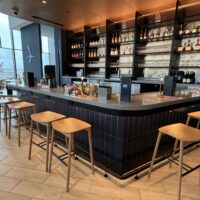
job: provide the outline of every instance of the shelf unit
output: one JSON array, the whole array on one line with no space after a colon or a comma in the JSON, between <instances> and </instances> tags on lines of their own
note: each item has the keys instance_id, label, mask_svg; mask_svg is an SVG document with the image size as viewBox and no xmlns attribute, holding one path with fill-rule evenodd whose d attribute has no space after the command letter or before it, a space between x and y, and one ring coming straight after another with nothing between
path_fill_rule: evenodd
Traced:
<instances>
[{"instance_id":1,"label":"shelf unit","mask_svg":"<svg viewBox=\"0 0 200 200\"><path fill-rule=\"evenodd\" d=\"M74 33L69 33L68 36L68 44L69 42L68 49L68 67L69 69L67 70L68 72L71 76L75 76L85 75L85 38L84 31L80 32Z\"/></svg>"},{"instance_id":2,"label":"shelf unit","mask_svg":"<svg viewBox=\"0 0 200 200\"><path fill-rule=\"evenodd\" d=\"M170 65L175 69L173 73L170 73L173 75L181 71L193 73L193 72L197 74L199 69L200 69L199 62L200 64L200 45L199 43L199 48L198 50L194 50L193 48L197 42L198 39L200 42L200 27L200 19L199 6L183 8L181 10L180 4L177 7L176 25L175 23L176 30L174 40L175 46L173 50L173 54L174 62ZM186 50L188 43L189 44L193 45L192 46L191 50ZM183 47L182 51L178 51L178 47ZM179 32L182 31L182 33Z\"/></svg>"},{"instance_id":3,"label":"shelf unit","mask_svg":"<svg viewBox=\"0 0 200 200\"><path fill-rule=\"evenodd\" d=\"M152 78L159 77L164 75L168 75L170 62L171 47L173 35L174 11L168 11L170 12L163 13L162 16L158 16L157 23L155 21L155 15L151 16L143 16L137 13L137 36L135 46L136 49L135 54L135 72L136 76L135 79L140 78Z\"/></svg>"},{"instance_id":4,"label":"shelf unit","mask_svg":"<svg viewBox=\"0 0 200 200\"><path fill-rule=\"evenodd\" d=\"M200 28L200 21L199 6L194 8L186 7L181 7L181 1L177 0L176 6L176 10L168 10L160 13L161 17L153 15L148 15L144 16L137 12L135 14L134 18L123 21L114 22L106 19L105 25L97 27L84 27L83 32L74 33L70 33L67 41L69 45L68 52L68 66L67 74L70 76L76 76L78 71L83 70L83 75L88 78L105 79L114 79L119 80L120 74L131 74L133 79L144 78L154 76L168 75L176 75L179 70L187 69L187 65L181 61L182 57L187 58L187 54L194 55L200 58L200 50L196 50L179 52L177 50L183 41L190 39L199 40L200 42L200 29L199 27L196 33L192 33L180 35L179 32L182 26L185 28L188 24L193 24L198 20ZM188 71L192 68L196 69L200 68L198 63L192 64L188 65ZM72 49L71 46L73 42L82 42L83 45ZM76 52L83 51L80 57L74 56L72 58L72 52ZM154 21L156 17L157 22Z\"/></svg>"},{"instance_id":5,"label":"shelf unit","mask_svg":"<svg viewBox=\"0 0 200 200\"><path fill-rule=\"evenodd\" d=\"M90 28L86 28L85 31L85 35L86 41L85 45L86 49L86 59L85 63L86 63L85 67L86 75L87 77L92 78L105 79L106 69L106 62L105 64L106 56L106 27L104 26L100 26L98 27Z\"/></svg>"},{"instance_id":6,"label":"shelf unit","mask_svg":"<svg viewBox=\"0 0 200 200\"><path fill-rule=\"evenodd\" d=\"M134 50L134 44L135 24L135 20L131 19L130 20L119 22L112 22L108 21L107 24L107 39L108 43L107 54L107 74L106 78L116 79L120 79L120 75L123 74L128 74L132 76L133 72Z\"/></svg>"}]
</instances>

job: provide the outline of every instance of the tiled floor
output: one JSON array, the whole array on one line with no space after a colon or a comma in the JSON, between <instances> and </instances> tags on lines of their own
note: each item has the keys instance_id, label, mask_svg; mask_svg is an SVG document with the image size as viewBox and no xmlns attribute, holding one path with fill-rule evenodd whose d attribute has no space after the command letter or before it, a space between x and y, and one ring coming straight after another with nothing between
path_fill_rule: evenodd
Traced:
<instances>
[{"instance_id":1,"label":"tiled floor","mask_svg":"<svg viewBox=\"0 0 200 200\"><path fill-rule=\"evenodd\" d=\"M122 181L118 180L111 176L105 179L101 170L96 168L96 174L93 176L89 167L81 163L80 161L72 159L72 166L70 188L70 192L66 194L65 189L66 181L65 183L66 167L57 160L53 159L52 173L50 174L46 173L44 164L45 158L45 152L33 146L33 154L31 162L27 159L28 155L29 132L23 128L22 135L22 144L20 148L17 145L17 131L13 128L11 140L8 140L3 129L1 132L0 137L0 200L66 200L132 200L176 200L177 176L177 166L173 166L171 169L166 165L154 171L150 179L145 176L136 181L132 178ZM183 181L182 200L200 200L199 170L197 170L184 178ZM184 156L184 160L193 164L200 163L200 148L197 148Z\"/></svg>"}]
</instances>

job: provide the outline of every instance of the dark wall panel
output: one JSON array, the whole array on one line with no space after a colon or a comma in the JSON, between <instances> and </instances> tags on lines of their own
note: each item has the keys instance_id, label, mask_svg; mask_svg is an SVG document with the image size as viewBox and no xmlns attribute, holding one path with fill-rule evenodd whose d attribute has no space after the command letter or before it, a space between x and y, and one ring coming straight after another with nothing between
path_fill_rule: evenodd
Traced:
<instances>
[{"instance_id":1,"label":"dark wall panel","mask_svg":"<svg viewBox=\"0 0 200 200\"><path fill-rule=\"evenodd\" d=\"M54 31L55 46L56 60L56 80L58 84L59 85L63 84L62 83L61 77L65 74L66 74L67 60L67 40L66 42L67 36L67 31L55 28Z\"/></svg>"},{"instance_id":2,"label":"dark wall panel","mask_svg":"<svg viewBox=\"0 0 200 200\"><path fill-rule=\"evenodd\" d=\"M34 24L36 23L23 27L21 30L22 44L23 53L24 69L25 72L34 72L34 77L39 79L40 78L42 77L42 66L41 47L40 26L39 24L38 24Z\"/></svg>"}]
</instances>

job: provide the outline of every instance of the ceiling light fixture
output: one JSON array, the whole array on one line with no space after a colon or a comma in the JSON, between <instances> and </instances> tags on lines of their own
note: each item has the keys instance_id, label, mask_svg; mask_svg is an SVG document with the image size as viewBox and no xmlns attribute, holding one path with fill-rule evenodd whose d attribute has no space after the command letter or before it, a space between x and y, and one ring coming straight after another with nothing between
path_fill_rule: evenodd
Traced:
<instances>
[{"instance_id":1,"label":"ceiling light fixture","mask_svg":"<svg viewBox=\"0 0 200 200\"><path fill-rule=\"evenodd\" d=\"M47 4L47 1L43 0L42 2L43 4Z\"/></svg>"}]
</instances>

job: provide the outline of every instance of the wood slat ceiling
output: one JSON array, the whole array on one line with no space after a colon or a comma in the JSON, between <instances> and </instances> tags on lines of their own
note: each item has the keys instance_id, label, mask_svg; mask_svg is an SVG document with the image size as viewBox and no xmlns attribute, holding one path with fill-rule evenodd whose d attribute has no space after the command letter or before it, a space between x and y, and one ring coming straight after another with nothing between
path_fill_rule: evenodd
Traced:
<instances>
[{"instance_id":1,"label":"wood slat ceiling","mask_svg":"<svg viewBox=\"0 0 200 200\"><path fill-rule=\"evenodd\" d=\"M175 7L176 1L174 0L115 0L47 0L48 4L46 5L42 4L40 0L0 0L0 12L10 15L12 15L12 8L16 6L19 10L17 17L31 21L32 21L69 30L77 30L87 26L100 25L104 23L106 19L114 20L118 20L125 19L129 17L134 17L136 10L144 14L161 10ZM187 3L197 2L197 0L182 0L181 2L182 4ZM37 17L51 21L49 22L45 21L39 19ZM53 22L60 24L61 25L57 25L50 22ZM31 16L36 16L37 18L34 18Z\"/></svg>"}]
</instances>

